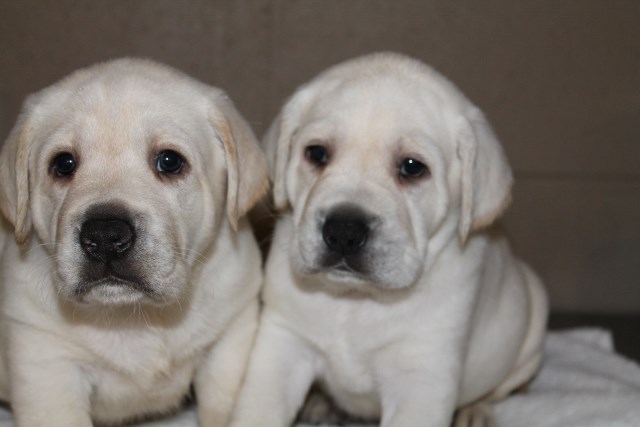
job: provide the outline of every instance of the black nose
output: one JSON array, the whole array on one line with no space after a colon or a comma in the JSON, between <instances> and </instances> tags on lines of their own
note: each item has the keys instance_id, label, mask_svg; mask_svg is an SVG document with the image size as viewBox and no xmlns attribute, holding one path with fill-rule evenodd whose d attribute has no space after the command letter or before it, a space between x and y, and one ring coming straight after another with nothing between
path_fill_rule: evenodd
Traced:
<instances>
[{"instance_id":1,"label":"black nose","mask_svg":"<svg viewBox=\"0 0 640 427\"><path fill-rule=\"evenodd\" d=\"M357 253L366 244L370 230L367 219L361 213L347 211L343 212L338 211L328 216L323 225L322 230L323 239L325 243L330 251L342 255L351 255Z\"/></svg>"},{"instance_id":2,"label":"black nose","mask_svg":"<svg viewBox=\"0 0 640 427\"><path fill-rule=\"evenodd\" d=\"M124 256L133 245L135 237L134 230L130 223L122 219L114 218L109 219L98 219L88 220L82 224L80 232L80 244L83 250L90 256L104 263L106 263L114 259Z\"/></svg>"}]
</instances>

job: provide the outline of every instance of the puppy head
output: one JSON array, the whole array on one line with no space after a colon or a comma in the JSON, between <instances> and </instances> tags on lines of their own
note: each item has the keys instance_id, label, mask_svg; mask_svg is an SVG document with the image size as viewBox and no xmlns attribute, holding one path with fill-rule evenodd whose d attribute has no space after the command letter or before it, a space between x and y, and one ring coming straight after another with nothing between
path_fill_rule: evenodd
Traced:
<instances>
[{"instance_id":1,"label":"puppy head","mask_svg":"<svg viewBox=\"0 0 640 427\"><path fill-rule=\"evenodd\" d=\"M266 189L266 162L251 131L223 92L194 80L170 68L144 60L122 59L81 70L29 98L0 155L0 205L5 216L13 225L17 242L24 245L33 231L55 261L54 281L58 295L77 302L109 305L145 302L158 305L171 302L186 292L192 268L200 262L212 245L221 227L235 227L239 218Z\"/></svg>"},{"instance_id":2,"label":"puppy head","mask_svg":"<svg viewBox=\"0 0 640 427\"><path fill-rule=\"evenodd\" d=\"M291 206L296 231L290 254L294 268L299 274L322 277L327 282L348 288L354 286L396 289L411 286L433 262L438 252L457 235L463 244L470 233L491 223L507 205L512 181L511 172L501 147L484 117L450 82L422 63L396 54L374 54L341 64L330 69L299 89L287 103L267 134L265 143L274 183L274 203L280 210Z\"/></svg>"}]
</instances>

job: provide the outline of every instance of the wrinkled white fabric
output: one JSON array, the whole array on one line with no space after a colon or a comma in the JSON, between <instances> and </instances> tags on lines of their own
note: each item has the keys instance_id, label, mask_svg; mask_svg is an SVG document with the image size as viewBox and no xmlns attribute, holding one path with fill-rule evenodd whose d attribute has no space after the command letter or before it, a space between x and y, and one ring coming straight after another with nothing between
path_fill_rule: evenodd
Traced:
<instances>
[{"instance_id":1,"label":"wrinkled white fabric","mask_svg":"<svg viewBox=\"0 0 640 427\"><path fill-rule=\"evenodd\" d=\"M545 359L543 367L528 393L511 397L497 405L496 410L499 426L518 427L566 427L570 426L589 427L640 427L640 365L614 353L611 334L607 331L595 329L580 329L549 334L546 342Z\"/></svg>"}]
</instances>

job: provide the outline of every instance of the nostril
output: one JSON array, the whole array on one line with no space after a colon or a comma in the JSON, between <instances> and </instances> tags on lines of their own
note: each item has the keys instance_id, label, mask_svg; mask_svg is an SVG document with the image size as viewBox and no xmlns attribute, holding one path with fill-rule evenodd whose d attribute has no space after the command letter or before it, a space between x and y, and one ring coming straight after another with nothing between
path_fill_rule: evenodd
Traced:
<instances>
[{"instance_id":1,"label":"nostril","mask_svg":"<svg viewBox=\"0 0 640 427\"><path fill-rule=\"evenodd\" d=\"M330 232L325 231L323 234L324 239L326 244L330 247L334 247L338 243L338 239L331 234L330 233ZM328 226L327 228L324 230L328 230Z\"/></svg>"},{"instance_id":2,"label":"nostril","mask_svg":"<svg viewBox=\"0 0 640 427\"><path fill-rule=\"evenodd\" d=\"M98 245L98 244L86 236L82 237L81 238L81 245L84 250L90 253L93 252L97 249Z\"/></svg>"},{"instance_id":3,"label":"nostril","mask_svg":"<svg viewBox=\"0 0 640 427\"><path fill-rule=\"evenodd\" d=\"M87 221L81 226L80 235L80 245L87 254L105 263L111 260L124 255L132 247L135 237L134 230L130 223L121 219L97 219Z\"/></svg>"}]
</instances>

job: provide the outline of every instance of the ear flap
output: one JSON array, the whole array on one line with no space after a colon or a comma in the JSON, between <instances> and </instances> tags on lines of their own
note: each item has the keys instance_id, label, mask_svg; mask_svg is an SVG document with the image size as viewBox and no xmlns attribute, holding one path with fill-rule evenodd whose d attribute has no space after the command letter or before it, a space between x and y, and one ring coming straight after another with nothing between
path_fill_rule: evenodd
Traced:
<instances>
[{"instance_id":1,"label":"ear flap","mask_svg":"<svg viewBox=\"0 0 640 427\"><path fill-rule=\"evenodd\" d=\"M232 227L236 230L239 218L249 211L266 192L269 186L267 161L264 154L259 146L258 142L248 124L236 109L226 95L222 94L216 97L215 107L212 116L212 121L216 131L223 142L228 173L227 186L227 215Z\"/></svg>"},{"instance_id":2,"label":"ear flap","mask_svg":"<svg viewBox=\"0 0 640 427\"><path fill-rule=\"evenodd\" d=\"M275 209L280 211L286 209L289 203L286 191L286 167L288 163L291 139L293 131L290 127L290 124L283 120L283 111L276 118L268 130L263 140L264 145L268 160L271 180L273 184L273 202Z\"/></svg>"},{"instance_id":3,"label":"ear flap","mask_svg":"<svg viewBox=\"0 0 640 427\"><path fill-rule=\"evenodd\" d=\"M274 207L280 211L286 209L289 205L286 186L286 172L290 156L290 149L293 136L296 131L302 116L314 93L313 83L300 87L297 92L288 100L280 113L273 122L263 139L263 143L269 164L270 173L273 186L273 199Z\"/></svg>"},{"instance_id":4,"label":"ear flap","mask_svg":"<svg viewBox=\"0 0 640 427\"><path fill-rule=\"evenodd\" d=\"M32 228L29 207L29 185L28 162L31 143L30 128L30 112L28 107L20 116L0 152L0 209L7 220L14 226L15 234L15 239L18 244L23 245L27 242Z\"/></svg>"},{"instance_id":5,"label":"ear flap","mask_svg":"<svg viewBox=\"0 0 640 427\"><path fill-rule=\"evenodd\" d=\"M478 109L474 108L467 116L459 119L458 133L457 137L458 147L457 153L461 163L461 216L459 224L459 238L464 243L471 232L489 225L502 214L511 201L511 188L513 179L510 167L502 148L491 127L483 115Z\"/></svg>"}]
</instances>

